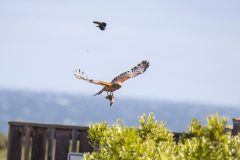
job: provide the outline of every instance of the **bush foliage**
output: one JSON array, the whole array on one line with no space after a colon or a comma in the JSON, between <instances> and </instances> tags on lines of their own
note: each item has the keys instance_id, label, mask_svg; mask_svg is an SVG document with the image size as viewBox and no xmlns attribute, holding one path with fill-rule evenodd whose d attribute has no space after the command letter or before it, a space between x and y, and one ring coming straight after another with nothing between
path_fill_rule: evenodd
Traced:
<instances>
[{"instance_id":1,"label":"bush foliage","mask_svg":"<svg viewBox=\"0 0 240 160\"><path fill-rule=\"evenodd\" d=\"M85 154L84 159L87 160L156 160L165 160L163 159L176 160L185 159L192 160L207 159L212 160L221 159L240 159L240 135L231 137L230 133L223 133L227 123L227 119L224 117L220 117L216 114L207 117L207 123L204 127L197 119L193 119L188 128L187 134L188 133L194 136L191 138L181 137L177 144L174 140L174 136L172 132L166 128L166 125L162 122L156 121L153 114L151 112L148 116L142 115L139 119L139 126L131 127L125 125L120 121L111 126L104 122L91 125L89 131L89 137L95 151L94 152Z\"/></svg>"}]
</instances>

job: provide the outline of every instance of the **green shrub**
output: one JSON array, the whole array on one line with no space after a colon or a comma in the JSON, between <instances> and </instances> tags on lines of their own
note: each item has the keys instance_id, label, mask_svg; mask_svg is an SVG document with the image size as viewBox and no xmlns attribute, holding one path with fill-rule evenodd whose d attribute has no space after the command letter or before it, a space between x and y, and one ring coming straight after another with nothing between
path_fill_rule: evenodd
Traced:
<instances>
[{"instance_id":1,"label":"green shrub","mask_svg":"<svg viewBox=\"0 0 240 160\"><path fill-rule=\"evenodd\" d=\"M194 118L188 128L189 133L190 133L194 136L192 139L188 139L182 140L180 144L178 145L178 149L179 153L181 153L183 159L214 159L212 160L219 159L240 159L239 145L240 145L239 136L233 137L228 133L224 133L224 127L225 129L227 123L227 119L224 117L220 117L216 114L215 114L211 116L207 116L207 125L203 126L201 126L200 122Z\"/></svg>"},{"instance_id":2,"label":"green shrub","mask_svg":"<svg viewBox=\"0 0 240 160\"><path fill-rule=\"evenodd\" d=\"M174 140L173 133L166 128L165 123L161 122L155 120L154 116L151 112L148 116L142 115L139 119L139 126L129 127L120 122L120 121L110 127L107 123L97 123L90 126L89 133L89 137L95 151L91 153L86 153L84 157L85 160L92 160L96 159L101 160L158 160L167 159L173 160L184 159L196 160L203 159L240 159L240 135L233 137L231 135L223 133L227 123L227 119L224 117L220 117L216 114L207 117L207 123L204 127L197 119L193 119L188 128L188 133L194 136L188 139L183 136L177 144Z\"/></svg>"}]
</instances>

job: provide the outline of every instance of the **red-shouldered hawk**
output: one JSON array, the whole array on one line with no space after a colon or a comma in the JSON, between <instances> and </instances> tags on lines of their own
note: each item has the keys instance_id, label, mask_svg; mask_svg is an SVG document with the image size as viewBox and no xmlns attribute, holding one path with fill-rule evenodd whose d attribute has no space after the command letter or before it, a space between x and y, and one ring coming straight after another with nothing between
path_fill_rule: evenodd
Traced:
<instances>
[{"instance_id":1,"label":"red-shouldered hawk","mask_svg":"<svg viewBox=\"0 0 240 160\"><path fill-rule=\"evenodd\" d=\"M149 66L149 62L145 60L144 60L136 66L130 70L121 74L113 79L111 82L107 82L103 81L90 79L86 76L85 77L84 72L80 72L80 68L77 72L77 70L75 70L75 77L81 80L84 80L94 84L96 84L104 86L102 90L101 90L93 96L95 96L100 94L104 91L108 92L107 93L107 99L111 101L110 106L112 105L115 99L113 95L113 92L121 88L122 85L124 81L129 80L127 79L135 77L138 75L144 73Z\"/></svg>"}]
</instances>

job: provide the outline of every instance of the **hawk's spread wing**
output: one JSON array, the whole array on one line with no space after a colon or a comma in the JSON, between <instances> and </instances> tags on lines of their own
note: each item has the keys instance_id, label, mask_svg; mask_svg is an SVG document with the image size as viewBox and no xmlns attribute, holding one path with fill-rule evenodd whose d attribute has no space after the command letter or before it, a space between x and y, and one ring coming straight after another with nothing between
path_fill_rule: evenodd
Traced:
<instances>
[{"instance_id":1,"label":"hawk's spread wing","mask_svg":"<svg viewBox=\"0 0 240 160\"><path fill-rule=\"evenodd\" d=\"M149 62L145 60L143 61L136 66L130 70L121 74L113 79L111 83L119 84L120 85L125 81L130 78L135 77L140 74L144 73L149 66Z\"/></svg>"},{"instance_id":2,"label":"hawk's spread wing","mask_svg":"<svg viewBox=\"0 0 240 160\"><path fill-rule=\"evenodd\" d=\"M79 71L75 70L74 76L79 79L82 80L84 80L94 84L105 86L112 86L112 84L111 83L98 80L89 79L88 77L84 75L84 72L81 73L80 70L81 69L77 70Z\"/></svg>"}]
</instances>

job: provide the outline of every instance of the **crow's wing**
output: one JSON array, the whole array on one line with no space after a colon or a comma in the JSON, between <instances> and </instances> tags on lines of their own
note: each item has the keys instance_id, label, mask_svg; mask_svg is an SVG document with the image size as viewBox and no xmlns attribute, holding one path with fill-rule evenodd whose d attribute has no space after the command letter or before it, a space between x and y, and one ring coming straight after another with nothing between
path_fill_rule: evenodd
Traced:
<instances>
[{"instance_id":1,"label":"crow's wing","mask_svg":"<svg viewBox=\"0 0 240 160\"><path fill-rule=\"evenodd\" d=\"M101 22L95 21L92 22L99 25L101 25Z\"/></svg>"}]
</instances>

